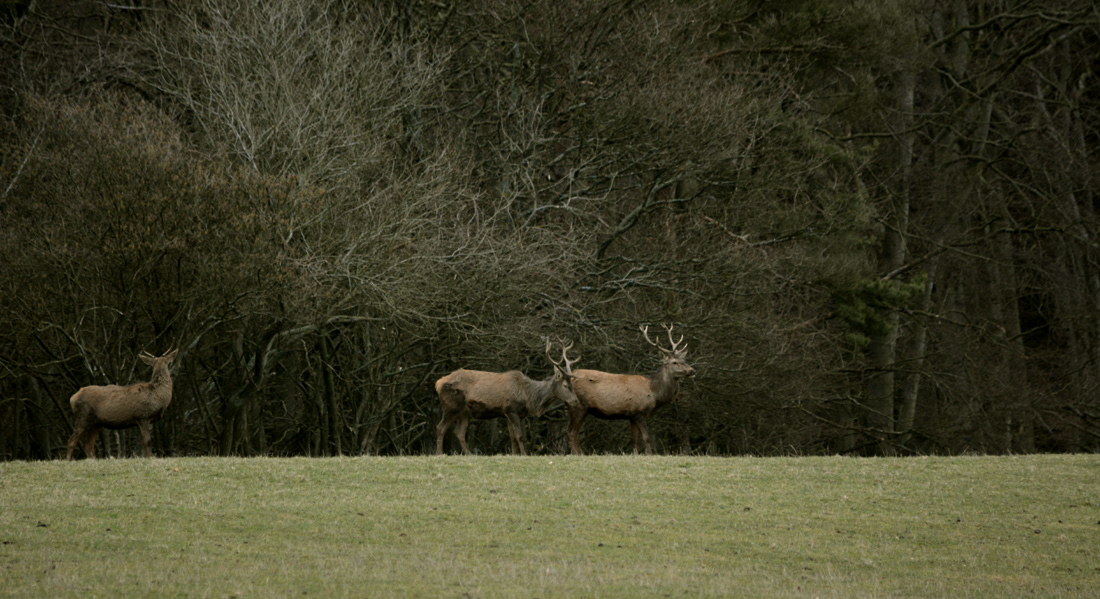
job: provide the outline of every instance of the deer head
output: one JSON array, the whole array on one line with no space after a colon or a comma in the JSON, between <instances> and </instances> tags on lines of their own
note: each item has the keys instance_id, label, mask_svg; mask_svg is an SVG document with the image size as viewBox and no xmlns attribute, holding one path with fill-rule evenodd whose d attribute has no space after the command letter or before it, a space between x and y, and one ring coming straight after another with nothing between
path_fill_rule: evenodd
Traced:
<instances>
[{"instance_id":1,"label":"deer head","mask_svg":"<svg viewBox=\"0 0 1100 599\"><path fill-rule=\"evenodd\" d=\"M641 325L640 329L647 342L657 348L662 355L662 367L666 369L673 378L682 378L695 376L696 370L685 362L687 345L680 345L683 341L683 334L679 340L674 340L672 332L675 325L663 325L667 332L670 344L670 349L663 348L656 342L650 339L648 335L648 325Z\"/></svg>"},{"instance_id":2,"label":"deer head","mask_svg":"<svg viewBox=\"0 0 1100 599\"><path fill-rule=\"evenodd\" d=\"M558 341L562 348L562 356L561 360L554 360L550 353L552 343L549 338L546 338L546 356L553 366L555 371L555 379L564 379L563 383L569 393L573 393L573 365L581 359L581 355L571 360L568 355L568 351L574 346L572 341L566 343L560 339Z\"/></svg>"},{"instance_id":3,"label":"deer head","mask_svg":"<svg viewBox=\"0 0 1100 599\"><path fill-rule=\"evenodd\" d=\"M178 349L174 349L161 356L157 357L144 350L137 356L145 363L153 367L153 371L152 382L156 383L171 382L169 368L178 353Z\"/></svg>"}]
</instances>

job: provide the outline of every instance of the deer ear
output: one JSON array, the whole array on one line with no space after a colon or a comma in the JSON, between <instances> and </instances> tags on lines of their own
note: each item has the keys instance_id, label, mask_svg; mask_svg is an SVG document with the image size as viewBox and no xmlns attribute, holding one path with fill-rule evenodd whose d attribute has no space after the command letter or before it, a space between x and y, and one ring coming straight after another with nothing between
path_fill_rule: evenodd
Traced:
<instances>
[{"instance_id":1,"label":"deer ear","mask_svg":"<svg viewBox=\"0 0 1100 599\"><path fill-rule=\"evenodd\" d=\"M166 359L167 363L172 363L176 357L178 352L178 348L173 350L164 356Z\"/></svg>"},{"instance_id":2,"label":"deer ear","mask_svg":"<svg viewBox=\"0 0 1100 599\"><path fill-rule=\"evenodd\" d=\"M139 356L142 361L149 365L154 365L154 358L150 355L143 351Z\"/></svg>"}]
</instances>

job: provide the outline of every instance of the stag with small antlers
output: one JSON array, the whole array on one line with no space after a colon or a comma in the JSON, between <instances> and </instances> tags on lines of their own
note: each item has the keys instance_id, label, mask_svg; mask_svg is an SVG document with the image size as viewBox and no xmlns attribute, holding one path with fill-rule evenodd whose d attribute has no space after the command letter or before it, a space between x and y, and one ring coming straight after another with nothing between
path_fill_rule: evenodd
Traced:
<instances>
[{"instance_id":1,"label":"stag with small antlers","mask_svg":"<svg viewBox=\"0 0 1100 599\"><path fill-rule=\"evenodd\" d=\"M445 434L451 426L464 454L470 454L465 435L470 418L483 419L506 418L513 453L526 454L523 438L522 419L528 415L541 416L555 399L567 402L575 402L571 379L566 373L575 360L568 360L567 353L572 344L563 347L562 361L554 361L550 354L551 342L546 340L546 355L554 367L553 376L541 381L534 381L518 371L499 373L459 369L435 381L435 388L440 399L443 415L437 427L437 454L442 454Z\"/></svg>"},{"instance_id":2,"label":"stag with small antlers","mask_svg":"<svg viewBox=\"0 0 1100 599\"><path fill-rule=\"evenodd\" d=\"M152 424L161 417L171 401L173 387L169 367L179 350L173 350L157 358L144 351L138 357L154 368L151 381L125 386L110 385L83 387L71 397L70 402L74 415L74 431L68 443L67 459L71 460L77 444L82 444L87 458L95 458L94 445L101 428L117 430L138 426L146 457L152 457L151 442Z\"/></svg>"},{"instance_id":3,"label":"stag with small antlers","mask_svg":"<svg viewBox=\"0 0 1100 599\"><path fill-rule=\"evenodd\" d=\"M681 346L683 335L678 341L673 339L673 326L665 326L672 349L665 349L648 337L648 326L640 326L641 331L647 342L656 347L662 355L662 364L653 375L615 374L592 370L565 371L573 377L573 388L577 402L566 402L570 417L568 437L572 454L583 455L579 442L579 433L586 416L590 414L602 419L626 419L630 421L634 450L637 455L639 436L644 444L646 453L652 454L646 423L647 417L656 409L678 399L680 379L695 376L696 370L685 362L687 345Z\"/></svg>"}]
</instances>

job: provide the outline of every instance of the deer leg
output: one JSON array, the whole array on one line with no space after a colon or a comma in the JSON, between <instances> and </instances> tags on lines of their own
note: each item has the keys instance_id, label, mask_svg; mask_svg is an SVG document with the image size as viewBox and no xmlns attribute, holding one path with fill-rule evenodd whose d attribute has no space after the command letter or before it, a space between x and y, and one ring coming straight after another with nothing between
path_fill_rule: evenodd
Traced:
<instances>
[{"instance_id":1,"label":"deer leg","mask_svg":"<svg viewBox=\"0 0 1100 599\"><path fill-rule=\"evenodd\" d=\"M447 431L450 428L459 412L449 412L445 411L437 427L437 455L442 455L444 452L444 438Z\"/></svg>"},{"instance_id":2,"label":"deer leg","mask_svg":"<svg viewBox=\"0 0 1100 599\"><path fill-rule=\"evenodd\" d=\"M454 428L454 434L458 440L465 455L471 455L466 440L466 431L469 423L470 415L468 411L464 411L458 415Z\"/></svg>"},{"instance_id":3,"label":"deer leg","mask_svg":"<svg viewBox=\"0 0 1100 599\"><path fill-rule=\"evenodd\" d=\"M652 451L647 430L646 417L642 414L631 419L632 434L634 441L634 453L638 454L638 444L637 444L639 433L644 444L647 455L651 455Z\"/></svg>"},{"instance_id":4,"label":"deer leg","mask_svg":"<svg viewBox=\"0 0 1100 599\"><path fill-rule=\"evenodd\" d=\"M68 446L66 460L72 460L74 452L78 444L80 444L82 436L84 433L84 428L82 423L78 423L74 428L74 431L68 443Z\"/></svg>"},{"instance_id":5,"label":"deer leg","mask_svg":"<svg viewBox=\"0 0 1100 599\"><path fill-rule=\"evenodd\" d=\"M92 432L90 424L91 420L89 412L83 405L74 406L74 428L73 433L69 440L66 459L71 461L77 446L82 444L83 440Z\"/></svg>"},{"instance_id":6,"label":"deer leg","mask_svg":"<svg viewBox=\"0 0 1100 599\"><path fill-rule=\"evenodd\" d=\"M511 450L514 455L518 449L520 455L526 455L526 453L522 437L522 424L519 415L514 413L507 413L506 417L511 443Z\"/></svg>"},{"instance_id":7,"label":"deer leg","mask_svg":"<svg viewBox=\"0 0 1100 599\"><path fill-rule=\"evenodd\" d=\"M572 455L584 455L579 443L579 433L584 420L587 414L587 410L583 405L576 408L569 406L570 421L567 433Z\"/></svg>"},{"instance_id":8,"label":"deer leg","mask_svg":"<svg viewBox=\"0 0 1100 599\"><path fill-rule=\"evenodd\" d=\"M83 445L85 452L87 458L94 459L95 457L95 445L101 428L97 426L90 426L85 429L83 437Z\"/></svg>"},{"instance_id":9,"label":"deer leg","mask_svg":"<svg viewBox=\"0 0 1100 599\"><path fill-rule=\"evenodd\" d=\"M138 425L146 457L151 459L153 456L151 448L152 430L152 422L147 420L142 420Z\"/></svg>"}]
</instances>

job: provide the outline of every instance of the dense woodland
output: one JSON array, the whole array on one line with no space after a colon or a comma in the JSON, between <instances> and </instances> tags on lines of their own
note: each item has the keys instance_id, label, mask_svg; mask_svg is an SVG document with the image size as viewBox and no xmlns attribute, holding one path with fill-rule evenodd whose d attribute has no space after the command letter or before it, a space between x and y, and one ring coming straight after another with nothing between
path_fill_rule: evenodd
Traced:
<instances>
[{"instance_id":1,"label":"dense woodland","mask_svg":"<svg viewBox=\"0 0 1100 599\"><path fill-rule=\"evenodd\" d=\"M658 453L878 455L1097 451L1100 447L1100 143L1100 11L1092 0L698 0L362 1L342 0L5 0L0 15L0 458L51 459L63 456L74 422L68 399L80 386L147 381L150 371L137 354L178 348L173 403L153 430L156 455L388 455L432 453L441 410L432 382L459 367L550 377L544 339L571 339L584 367L622 373L652 373L660 357L638 328L673 323L698 374L683 384L680 398L650 418L650 436ZM559 406L525 423L529 452L566 453L565 410ZM626 423L588 419L581 444L594 453L631 450ZM509 451L502 421L473 423L469 445L480 454ZM101 455L141 455L134 429L101 434Z\"/></svg>"}]
</instances>

